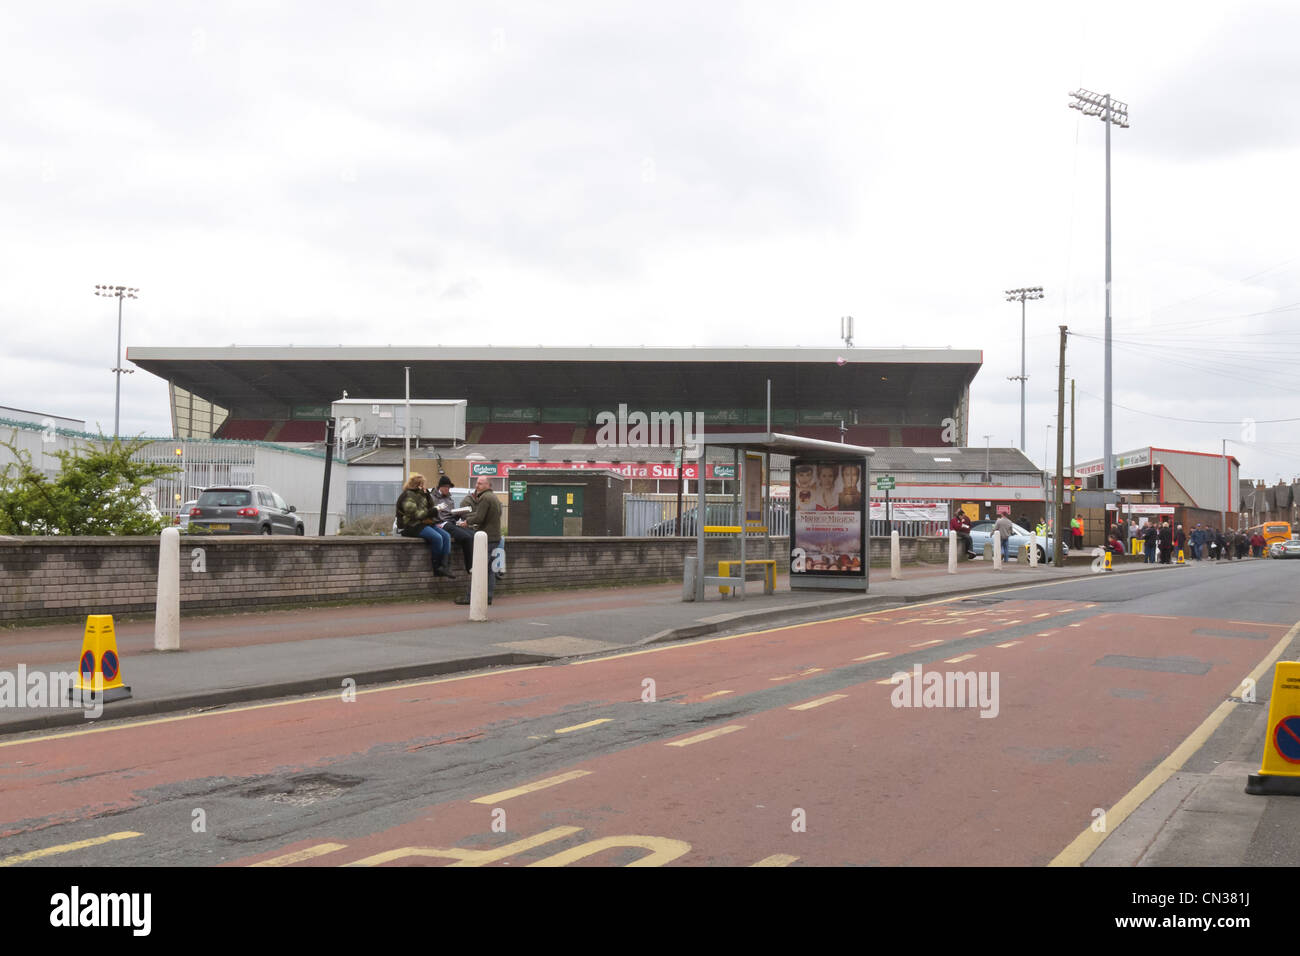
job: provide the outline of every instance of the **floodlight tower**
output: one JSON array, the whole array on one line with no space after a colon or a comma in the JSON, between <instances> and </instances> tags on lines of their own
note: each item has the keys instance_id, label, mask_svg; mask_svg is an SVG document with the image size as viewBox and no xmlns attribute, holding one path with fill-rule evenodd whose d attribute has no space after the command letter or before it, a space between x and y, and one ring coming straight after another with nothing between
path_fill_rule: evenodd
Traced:
<instances>
[{"instance_id":1,"label":"floodlight tower","mask_svg":"<svg viewBox=\"0 0 1300 956\"><path fill-rule=\"evenodd\" d=\"M1071 94L1070 108L1079 109L1083 114L1100 117L1106 124L1105 244L1104 423L1103 459L1104 463L1103 489L1115 491L1116 481L1112 452L1112 321L1111 298L1112 274L1111 270L1110 131L1112 123L1123 128L1129 128L1127 104L1113 100L1109 93L1098 94L1080 88Z\"/></svg>"},{"instance_id":2,"label":"floodlight tower","mask_svg":"<svg viewBox=\"0 0 1300 956\"><path fill-rule=\"evenodd\" d=\"M115 413L114 426L114 439L118 438L120 431L120 377L123 372L130 374L135 370L123 369L121 365L122 299L127 298L137 299L140 289L122 286L96 285L94 294L103 297L115 297L119 300L117 343L117 360L116 365L111 371L115 372L116 380Z\"/></svg>"},{"instance_id":3,"label":"floodlight tower","mask_svg":"<svg viewBox=\"0 0 1300 956\"><path fill-rule=\"evenodd\" d=\"M1025 301L1029 299L1042 299L1044 294L1042 287L1031 287L1011 290L1006 290L1007 301L1020 301L1022 305L1022 363L1020 376L1007 377L1010 381L1020 381L1021 388L1020 450L1024 453L1026 445L1026 350Z\"/></svg>"}]
</instances>

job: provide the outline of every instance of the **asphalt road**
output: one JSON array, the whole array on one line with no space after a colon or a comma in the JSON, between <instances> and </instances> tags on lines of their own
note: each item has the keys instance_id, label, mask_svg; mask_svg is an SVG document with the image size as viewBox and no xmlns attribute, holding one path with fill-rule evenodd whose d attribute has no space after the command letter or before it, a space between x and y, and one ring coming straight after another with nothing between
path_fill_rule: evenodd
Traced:
<instances>
[{"instance_id":1,"label":"asphalt road","mask_svg":"<svg viewBox=\"0 0 1300 956\"><path fill-rule=\"evenodd\" d=\"M1295 563L1256 561L1084 579L535 667L524 667L340 694L238 707L0 742L0 865L664 865L1043 865L1053 861L1139 786L1241 686L1242 679L1283 642L1300 618ZM1239 838L1257 847L1271 828L1259 825ZM1248 732L1258 710L1233 718Z\"/></svg>"}]
</instances>

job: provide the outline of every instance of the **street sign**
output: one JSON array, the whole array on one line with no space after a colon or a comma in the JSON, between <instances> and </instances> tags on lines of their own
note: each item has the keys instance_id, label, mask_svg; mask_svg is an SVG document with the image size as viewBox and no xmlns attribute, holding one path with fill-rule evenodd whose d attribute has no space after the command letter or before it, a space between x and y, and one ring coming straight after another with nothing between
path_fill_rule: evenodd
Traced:
<instances>
[{"instance_id":1,"label":"street sign","mask_svg":"<svg viewBox=\"0 0 1300 956\"><path fill-rule=\"evenodd\" d=\"M876 490L891 490L895 488L895 478L892 476L881 476L876 478Z\"/></svg>"},{"instance_id":2,"label":"street sign","mask_svg":"<svg viewBox=\"0 0 1300 956\"><path fill-rule=\"evenodd\" d=\"M526 482L521 480L511 480L509 483L510 501L523 501L525 496L526 488Z\"/></svg>"}]
</instances>

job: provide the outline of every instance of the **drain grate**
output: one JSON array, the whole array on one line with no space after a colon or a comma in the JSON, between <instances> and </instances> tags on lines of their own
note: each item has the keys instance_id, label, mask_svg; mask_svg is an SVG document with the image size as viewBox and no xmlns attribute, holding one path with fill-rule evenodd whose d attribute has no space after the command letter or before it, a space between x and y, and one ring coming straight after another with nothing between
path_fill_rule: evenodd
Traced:
<instances>
[{"instance_id":1,"label":"drain grate","mask_svg":"<svg viewBox=\"0 0 1300 956\"><path fill-rule=\"evenodd\" d=\"M279 782L258 787L244 792L244 796L294 806L307 806L336 797L362 782L364 778L324 773L303 775Z\"/></svg>"}]
</instances>

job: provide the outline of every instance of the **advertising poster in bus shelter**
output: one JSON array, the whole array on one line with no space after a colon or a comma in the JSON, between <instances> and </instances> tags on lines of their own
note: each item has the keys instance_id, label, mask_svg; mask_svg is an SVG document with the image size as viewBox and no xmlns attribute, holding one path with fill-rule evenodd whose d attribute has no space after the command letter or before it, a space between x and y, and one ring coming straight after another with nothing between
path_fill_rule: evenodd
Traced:
<instances>
[{"instance_id":1,"label":"advertising poster in bus shelter","mask_svg":"<svg viewBox=\"0 0 1300 956\"><path fill-rule=\"evenodd\" d=\"M796 458L792 463L791 518L791 587L808 586L865 587L866 569L869 559L866 549L866 512L869 497L865 494L866 460L822 461Z\"/></svg>"}]
</instances>

